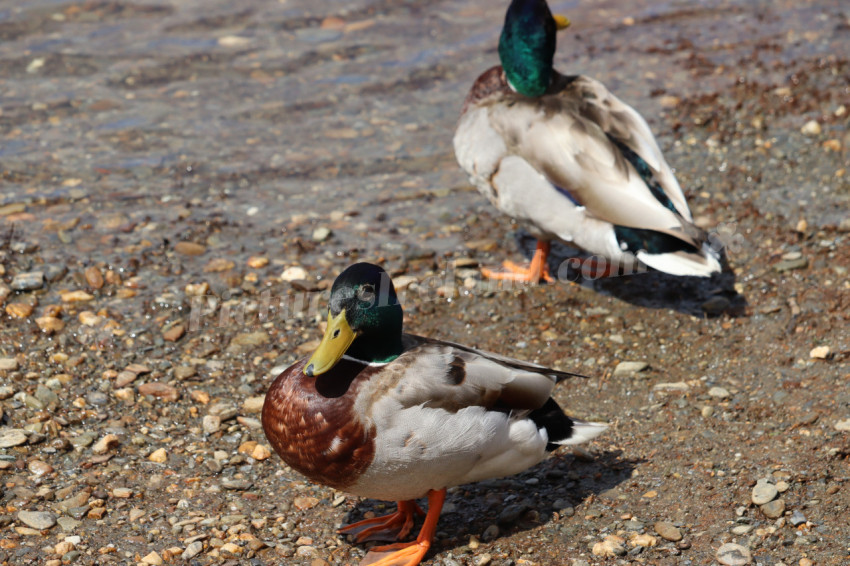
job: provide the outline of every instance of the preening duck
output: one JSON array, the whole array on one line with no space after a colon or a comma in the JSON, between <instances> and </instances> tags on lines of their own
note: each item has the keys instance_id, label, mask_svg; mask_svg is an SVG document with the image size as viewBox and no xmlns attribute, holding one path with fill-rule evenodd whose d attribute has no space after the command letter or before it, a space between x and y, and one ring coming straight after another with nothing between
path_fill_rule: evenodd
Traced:
<instances>
[{"instance_id":1,"label":"preening duck","mask_svg":"<svg viewBox=\"0 0 850 566\"><path fill-rule=\"evenodd\" d=\"M453 141L458 164L469 174L471 181L497 208L519 221L539 240L529 269L506 262L509 274L482 270L488 277L529 281L552 280L545 265L551 240L562 240L606 259L608 264L634 270L640 264L674 275L709 276L721 269L717 252L709 244L704 231L695 225L683 193L645 120L632 108L610 93L602 83L582 75L562 75L553 68L557 29L570 24L564 17L553 17L545 0L513 0L507 11L498 49L501 63L480 75L467 95Z\"/></svg>"},{"instance_id":2,"label":"preening duck","mask_svg":"<svg viewBox=\"0 0 850 566\"><path fill-rule=\"evenodd\" d=\"M571 374L456 344L402 333L403 312L388 274L375 264L357 263L344 270L332 285L326 331L313 356L298 361L276 378L267 393L262 413L263 430L274 449L288 465L311 480L359 496L399 502L397 511L387 516L365 520L343 528L340 532L353 534L358 543L390 534L391 540L403 540L412 530L415 515L422 513L414 500L428 496L428 511L417 539L372 549L369 564L380 566L416 566L429 550L448 487L519 473L540 462L557 446L584 442L603 432L608 425L586 422L566 415L551 396L556 384Z\"/></svg>"}]
</instances>

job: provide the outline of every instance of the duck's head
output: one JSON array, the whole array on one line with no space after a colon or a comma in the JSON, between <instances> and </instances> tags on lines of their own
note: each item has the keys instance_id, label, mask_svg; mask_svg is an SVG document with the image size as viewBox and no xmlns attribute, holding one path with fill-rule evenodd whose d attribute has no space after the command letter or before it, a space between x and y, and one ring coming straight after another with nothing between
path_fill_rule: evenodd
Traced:
<instances>
[{"instance_id":1,"label":"duck's head","mask_svg":"<svg viewBox=\"0 0 850 566\"><path fill-rule=\"evenodd\" d=\"M333 368L344 355L368 363L386 363L396 358L402 351L402 330L403 312L390 277L381 267L367 263L357 263L346 268L335 280L331 290L327 327L320 344L309 360L304 370L306 376L317 376Z\"/></svg>"},{"instance_id":2,"label":"duck's head","mask_svg":"<svg viewBox=\"0 0 850 566\"><path fill-rule=\"evenodd\" d=\"M525 96L534 97L544 95L551 81L553 72L553 60L556 47L556 34L558 29L564 29L570 25L569 20L562 16L553 16L545 0L512 0L507 12L499 44L499 56L508 82L515 91Z\"/></svg>"}]
</instances>

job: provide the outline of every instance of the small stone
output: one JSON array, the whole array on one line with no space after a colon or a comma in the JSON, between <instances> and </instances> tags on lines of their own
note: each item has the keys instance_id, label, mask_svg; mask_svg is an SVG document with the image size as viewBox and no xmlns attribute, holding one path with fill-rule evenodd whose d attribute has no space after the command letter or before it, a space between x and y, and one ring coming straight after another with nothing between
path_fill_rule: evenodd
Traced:
<instances>
[{"instance_id":1,"label":"small stone","mask_svg":"<svg viewBox=\"0 0 850 566\"><path fill-rule=\"evenodd\" d=\"M846 432L850 432L850 419L844 419L846 420L839 421L835 423L834 428L839 431Z\"/></svg>"},{"instance_id":2,"label":"small stone","mask_svg":"<svg viewBox=\"0 0 850 566\"><path fill-rule=\"evenodd\" d=\"M236 479L229 478L222 480L221 485L226 489L240 491L249 489L254 483L247 479Z\"/></svg>"},{"instance_id":3,"label":"small stone","mask_svg":"<svg viewBox=\"0 0 850 566\"><path fill-rule=\"evenodd\" d=\"M499 525L491 524L484 530L481 536L481 540L485 542L490 542L498 538L500 534L500 530L498 526Z\"/></svg>"},{"instance_id":4,"label":"small stone","mask_svg":"<svg viewBox=\"0 0 850 566\"><path fill-rule=\"evenodd\" d=\"M794 527L801 525L807 522L805 515L798 510L794 510L790 516L789 520Z\"/></svg>"},{"instance_id":5,"label":"small stone","mask_svg":"<svg viewBox=\"0 0 850 566\"><path fill-rule=\"evenodd\" d=\"M32 315L34 308L33 304L16 302L14 303L10 303L5 307L5 311L10 317L18 319L25 319Z\"/></svg>"},{"instance_id":6,"label":"small stone","mask_svg":"<svg viewBox=\"0 0 850 566\"><path fill-rule=\"evenodd\" d=\"M17 517L19 521L34 529L41 530L46 530L51 528L56 525L56 517L53 513L45 512L19 511Z\"/></svg>"},{"instance_id":7,"label":"small stone","mask_svg":"<svg viewBox=\"0 0 850 566\"><path fill-rule=\"evenodd\" d=\"M619 363L614 370L613 376L616 377L628 376L646 370L649 366L648 362L638 361L624 361Z\"/></svg>"},{"instance_id":8,"label":"small stone","mask_svg":"<svg viewBox=\"0 0 850 566\"><path fill-rule=\"evenodd\" d=\"M210 287L206 281L201 283L193 284L187 284L184 289L184 293L188 296L195 297L203 296L209 293Z\"/></svg>"},{"instance_id":9,"label":"small stone","mask_svg":"<svg viewBox=\"0 0 850 566\"><path fill-rule=\"evenodd\" d=\"M312 235L312 239L317 242L323 242L329 238L332 232L329 228L325 227L318 227L313 231Z\"/></svg>"},{"instance_id":10,"label":"small stone","mask_svg":"<svg viewBox=\"0 0 850 566\"><path fill-rule=\"evenodd\" d=\"M267 459L271 456L271 452L268 448L261 444L257 444L257 445L254 449L250 454L252 458L258 461L262 461Z\"/></svg>"},{"instance_id":11,"label":"small stone","mask_svg":"<svg viewBox=\"0 0 850 566\"><path fill-rule=\"evenodd\" d=\"M774 270L778 272L782 272L805 268L808 266L808 261L806 257L801 257L796 259L785 259L781 261L774 265Z\"/></svg>"},{"instance_id":12,"label":"small stone","mask_svg":"<svg viewBox=\"0 0 850 566\"><path fill-rule=\"evenodd\" d=\"M83 311L78 314L78 319L80 323L86 326L98 326L104 319L91 311Z\"/></svg>"},{"instance_id":13,"label":"small stone","mask_svg":"<svg viewBox=\"0 0 850 566\"><path fill-rule=\"evenodd\" d=\"M89 266L84 272L84 276L90 288L97 290L102 288L104 285L104 279L102 274L99 268L95 266Z\"/></svg>"},{"instance_id":14,"label":"small stone","mask_svg":"<svg viewBox=\"0 0 850 566\"><path fill-rule=\"evenodd\" d=\"M716 386L709 389L708 394L709 396L714 397L719 399L723 399L731 397L730 391L722 387Z\"/></svg>"},{"instance_id":15,"label":"small stone","mask_svg":"<svg viewBox=\"0 0 850 566\"><path fill-rule=\"evenodd\" d=\"M596 543L592 548L592 555L607 557L623 556L627 553L623 539L615 535L609 535L601 542Z\"/></svg>"},{"instance_id":16,"label":"small stone","mask_svg":"<svg viewBox=\"0 0 850 566\"><path fill-rule=\"evenodd\" d=\"M201 404L205 405L210 402L210 396L207 392L200 390L191 390L190 393L190 398L194 401Z\"/></svg>"},{"instance_id":17,"label":"small stone","mask_svg":"<svg viewBox=\"0 0 850 566\"><path fill-rule=\"evenodd\" d=\"M60 332L64 329L64 322L60 319L54 316L44 316L36 318L36 323L41 331L46 334L51 335Z\"/></svg>"},{"instance_id":18,"label":"small stone","mask_svg":"<svg viewBox=\"0 0 850 566\"><path fill-rule=\"evenodd\" d=\"M81 522L71 517L66 516L62 516L57 519L57 523L63 532L73 532L81 523Z\"/></svg>"},{"instance_id":19,"label":"small stone","mask_svg":"<svg viewBox=\"0 0 850 566\"><path fill-rule=\"evenodd\" d=\"M163 448L159 448L151 453L148 457L148 460L158 463L165 463L167 460L167 451Z\"/></svg>"},{"instance_id":20,"label":"small stone","mask_svg":"<svg viewBox=\"0 0 850 566\"><path fill-rule=\"evenodd\" d=\"M682 540L683 536L679 528L676 527L673 523L665 521L659 521L654 524L655 532L664 539L669 541L676 542Z\"/></svg>"},{"instance_id":21,"label":"small stone","mask_svg":"<svg viewBox=\"0 0 850 566\"><path fill-rule=\"evenodd\" d=\"M203 270L208 273L219 273L233 269L235 267L235 263L231 260L224 258L214 258L207 263Z\"/></svg>"},{"instance_id":22,"label":"small stone","mask_svg":"<svg viewBox=\"0 0 850 566\"><path fill-rule=\"evenodd\" d=\"M19 366L18 362L16 358L0 358L0 371L12 371L17 370Z\"/></svg>"},{"instance_id":23,"label":"small stone","mask_svg":"<svg viewBox=\"0 0 850 566\"><path fill-rule=\"evenodd\" d=\"M820 124L815 120L810 120L803 125L800 131L803 135L811 137L817 136L821 134L822 129Z\"/></svg>"},{"instance_id":24,"label":"small stone","mask_svg":"<svg viewBox=\"0 0 850 566\"><path fill-rule=\"evenodd\" d=\"M738 536L742 536L747 534L752 531L754 527L751 525L739 525L732 528L731 532Z\"/></svg>"},{"instance_id":25,"label":"small stone","mask_svg":"<svg viewBox=\"0 0 850 566\"><path fill-rule=\"evenodd\" d=\"M260 396L246 398L243 404L243 411L247 413L261 413L265 399L266 397Z\"/></svg>"},{"instance_id":26,"label":"small stone","mask_svg":"<svg viewBox=\"0 0 850 566\"><path fill-rule=\"evenodd\" d=\"M221 426L221 417L214 415L204 415L202 422L202 426L205 433L209 434L213 434L219 431Z\"/></svg>"},{"instance_id":27,"label":"small stone","mask_svg":"<svg viewBox=\"0 0 850 566\"><path fill-rule=\"evenodd\" d=\"M809 354L810 358L817 359L827 359L830 355L831 350L829 346L823 345L825 346L819 346L812 349Z\"/></svg>"},{"instance_id":28,"label":"small stone","mask_svg":"<svg viewBox=\"0 0 850 566\"><path fill-rule=\"evenodd\" d=\"M142 558L142 563L147 564L153 566L161 566L164 562L160 555L157 552L153 551L149 553L149 554Z\"/></svg>"},{"instance_id":29,"label":"small stone","mask_svg":"<svg viewBox=\"0 0 850 566\"><path fill-rule=\"evenodd\" d=\"M177 253L184 255L191 256L196 256L204 254L206 250L205 246L192 242L182 241L175 244L174 249Z\"/></svg>"},{"instance_id":30,"label":"small stone","mask_svg":"<svg viewBox=\"0 0 850 566\"><path fill-rule=\"evenodd\" d=\"M241 554L242 548L237 545L233 543L225 543L220 549L220 551L228 553L234 555Z\"/></svg>"},{"instance_id":31,"label":"small stone","mask_svg":"<svg viewBox=\"0 0 850 566\"><path fill-rule=\"evenodd\" d=\"M44 286L45 279L43 271L35 271L31 272L20 273L15 276L11 283L11 289L18 291L30 291L40 289Z\"/></svg>"},{"instance_id":32,"label":"small stone","mask_svg":"<svg viewBox=\"0 0 850 566\"><path fill-rule=\"evenodd\" d=\"M767 518L775 519L783 516L785 509L785 503L784 499L780 498L761 505L760 509Z\"/></svg>"},{"instance_id":33,"label":"small stone","mask_svg":"<svg viewBox=\"0 0 850 566\"><path fill-rule=\"evenodd\" d=\"M269 259L265 257L255 256L251 256L247 261L247 265L252 268L257 269L265 267L269 264Z\"/></svg>"},{"instance_id":34,"label":"small stone","mask_svg":"<svg viewBox=\"0 0 850 566\"><path fill-rule=\"evenodd\" d=\"M76 549L75 546L72 542L68 541L61 541L55 545L54 550L54 554L61 556Z\"/></svg>"},{"instance_id":35,"label":"small stone","mask_svg":"<svg viewBox=\"0 0 850 566\"><path fill-rule=\"evenodd\" d=\"M21 445L27 442L27 436L26 431L19 429L2 428L4 429L0 429L0 448L8 448Z\"/></svg>"},{"instance_id":36,"label":"small stone","mask_svg":"<svg viewBox=\"0 0 850 566\"><path fill-rule=\"evenodd\" d=\"M762 505L775 499L778 495L778 491L774 485L765 481L758 481L753 489L751 498L754 505Z\"/></svg>"},{"instance_id":37,"label":"small stone","mask_svg":"<svg viewBox=\"0 0 850 566\"><path fill-rule=\"evenodd\" d=\"M42 461L38 460L33 460L29 462L27 467L30 472L37 477L40 477L51 473L54 471L53 467L46 463Z\"/></svg>"},{"instance_id":38,"label":"small stone","mask_svg":"<svg viewBox=\"0 0 850 566\"><path fill-rule=\"evenodd\" d=\"M96 454L104 454L114 447L118 445L120 441L118 436L110 433L103 436L92 446L92 452Z\"/></svg>"},{"instance_id":39,"label":"small stone","mask_svg":"<svg viewBox=\"0 0 850 566\"><path fill-rule=\"evenodd\" d=\"M68 291L60 293L60 297L63 302L71 303L78 302L87 302L92 300L96 297L86 292L81 290L77 290L73 291Z\"/></svg>"},{"instance_id":40,"label":"small stone","mask_svg":"<svg viewBox=\"0 0 850 566\"><path fill-rule=\"evenodd\" d=\"M121 499L126 499L132 497L133 493L132 489L121 487L117 487L113 489L112 494L113 497Z\"/></svg>"},{"instance_id":41,"label":"small stone","mask_svg":"<svg viewBox=\"0 0 850 566\"><path fill-rule=\"evenodd\" d=\"M798 565L799 566L814 566L814 562L810 559L804 557L799 560Z\"/></svg>"},{"instance_id":42,"label":"small stone","mask_svg":"<svg viewBox=\"0 0 850 566\"><path fill-rule=\"evenodd\" d=\"M200 541L195 541L188 545L187 545L180 558L187 561L201 553L203 550L203 543Z\"/></svg>"},{"instance_id":43,"label":"small stone","mask_svg":"<svg viewBox=\"0 0 850 566\"><path fill-rule=\"evenodd\" d=\"M308 278L308 274L305 269L299 266L291 266L284 270L281 275L280 279L285 282L291 282L297 280L304 280Z\"/></svg>"},{"instance_id":44,"label":"small stone","mask_svg":"<svg viewBox=\"0 0 850 566\"><path fill-rule=\"evenodd\" d=\"M714 408L710 406L703 406L701 409L701 415L705 418L710 418L714 413Z\"/></svg>"},{"instance_id":45,"label":"small stone","mask_svg":"<svg viewBox=\"0 0 850 566\"><path fill-rule=\"evenodd\" d=\"M629 544L633 547L642 547L647 548L656 546L658 542L657 538L649 534L638 534L629 540Z\"/></svg>"},{"instance_id":46,"label":"small stone","mask_svg":"<svg viewBox=\"0 0 850 566\"><path fill-rule=\"evenodd\" d=\"M733 543L725 543L717 550L716 557L719 563L728 566L744 566L750 563L752 559L751 553L746 547Z\"/></svg>"},{"instance_id":47,"label":"small stone","mask_svg":"<svg viewBox=\"0 0 850 566\"><path fill-rule=\"evenodd\" d=\"M185 366L179 366L174 369L174 377L179 380L184 380L189 379L193 377L197 374L197 370L195 366L187 365Z\"/></svg>"},{"instance_id":48,"label":"small stone","mask_svg":"<svg viewBox=\"0 0 850 566\"><path fill-rule=\"evenodd\" d=\"M180 392L174 387L162 382L150 382L140 385L138 389L139 394L147 396L152 396L160 399L166 402L174 402L180 399Z\"/></svg>"},{"instance_id":49,"label":"small stone","mask_svg":"<svg viewBox=\"0 0 850 566\"><path fill-rule=\"evenodd\" d=\"M319 499L309 496L301 496L293 498L293 504L297 509L301 510L305 510L310 509L314 507L319 504Z\"/></svg>"},{"instance_id":50,"label":"small stone","mask_svg":"<svg viewBox=\"0 0 850 566\"><path fill-rule=\"evenodd\" d=\"M162 337L165 341L175 342L181 338L182 338L185 333L185 328L182 324L178 324L171 327L167 330L163 332Z\"/></svg>"},{"instance_id":51,"label":"small stone","mask_svg":"<svg viewBox=\"0 0 850 566\"><path fill-rule=\"evenodd\" d=\"M653 391L677 391L684 392L688 391L690 387L687 383L683 382L674 382L670 383L658 383L653 386Z\"/></svg>"}]
</instances>

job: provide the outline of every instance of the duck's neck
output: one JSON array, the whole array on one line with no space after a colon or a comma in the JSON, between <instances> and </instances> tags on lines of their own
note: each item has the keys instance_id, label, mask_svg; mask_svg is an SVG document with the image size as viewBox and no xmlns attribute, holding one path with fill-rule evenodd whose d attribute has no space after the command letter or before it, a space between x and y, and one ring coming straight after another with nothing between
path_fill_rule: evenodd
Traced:
<instances>
[{"instance_id":1,"label":"duck's neck","mask_svg":"<svg viewBox=\"0 0 850 566\"><path fill-rule=\"evenodd\" d=\"M400 331L393 333L377 333L359 337L353 342L346 352L347 356L356 360L369 364L381 364L390 362L397 358L403 351L403 346Z\"/></svg>"},{"instance_id":2,"label":"duck's neck","mask_svg":"<svg viewBox=\"0 0 850 566\"><path fill-rule=\"evenodd\" d=\"M499 55L508 83L513 90L525 96L534 97L543 95L549 87L554 73L553 61L556 44L556 24L545 1L539 0L514 0L507 12L499 44Z\"/></svg>"}]
</instances>

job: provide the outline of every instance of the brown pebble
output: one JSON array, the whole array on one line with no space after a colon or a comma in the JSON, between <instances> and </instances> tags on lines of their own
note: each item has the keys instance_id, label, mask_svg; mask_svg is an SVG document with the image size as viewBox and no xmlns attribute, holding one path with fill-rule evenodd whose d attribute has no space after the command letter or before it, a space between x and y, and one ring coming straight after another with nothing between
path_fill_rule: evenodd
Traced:
<instances>
[{"instance_id":1,"label":"brown pebble","mask_svg":"<svg viewBox=\"0 0 850 566\"><path fill-rule=\"evenodd\" d=\"M163 339L171 342L175 342L184 336L185 332L185 327L181 324L179 324L174 326L163 332Z\"/></svg>"},{"instance_id":2,"label":"brown pebble","mask_svg":"<svg viewBox=\"0 0 850 566\"><path fill-rule=\"evenodd\" d=\"M234 268L235 264L233 261L222 258L215 258L209 262L204 268L204 272L221 272L230 270Z\"/></svg>"},{"instance_id":3,"label":"brown pebble","mask_svg":"<svg viewBox=\"0 0 850 566\"><path fill-rule=\"evenodd\" d=\"M26 303L14 302L16 303L9 303L5 308L6 313L11 317L21 319L29 317L33 313L34 309L33 305Z\"/></svg>"},{"instance_id":4,"label":"brown pebble","mask_svg":"<svg viewBox=\"0 0 850 566\"><path fill-rule=\"evenodd\" d=\"M293 504L297 509L302 510L306 510L316 506L319 502L318 498L307 496L301 496L293 498Z\"/></svg>"},{"instance_id":5,"label":"brown pebble","mask_svg":"<svg viewBox=\"0 0 850 566\"><path fill-rule=\"evenodd\" d=\"M42 332L49 334L53 334L62 331L64 328L64 322L60 319L54 316L44 316L36 318L36 323Z\"/></svg>"},{"instance_id":6,"label":"brown pebble","mask_svg":"<svg viewBox=\"0 0 850 566\"><path fill-rule=\"evenodd\" d=\"M165 383L159 382L150 382L140 385L138 388L139 394L144 395L149 395L163 400L167 402L173 402L178 400L180 396L179 390Z\"/></svg>"},{"instance_id":7,"label":"brown pebble","mask_svg":"<svg viewBox=\"0 0 850 566\"><path fill-rule=\"evenodd\" d=\"M93 300L94 296L84 291L80 290L73 291L68 291L60 294L61 300L64 302L85 302Z\"/></svg>"},{"instance_id":8,"label":"brown pebble","mask_svg":"<svg viewBox=\"0 0 850 566\"><path fill-rule=\"evenodd\" d=\"M205 246L192 242L182 241L175 244L174 249L176 252L184 255L193 256L201 255L206 252Z\"/></svg>"},{"instance_id":9,"label":"brown pebble","mask_svg":"<svg viewBox=\"0 0 850 566\"><path fill-rule=\"evenodd\" d=\"M194 401L201 404L208 404L210 401L210 396L207 392L199 390L192 390L190 393L190 398Z\"/></svg>"},{"instance_id":10,"label":"brown pebble","mask_svg":"<svg viewBox=\"0 0 850 566\"><path fill-rule=\"evenodd\" d=\"M104 279L101 273L100 269L95 266L91 266L85 269L84 275L87 282L89 286L93 289L101 289L104 284Z\"/></svg>"}]
</instances>

